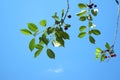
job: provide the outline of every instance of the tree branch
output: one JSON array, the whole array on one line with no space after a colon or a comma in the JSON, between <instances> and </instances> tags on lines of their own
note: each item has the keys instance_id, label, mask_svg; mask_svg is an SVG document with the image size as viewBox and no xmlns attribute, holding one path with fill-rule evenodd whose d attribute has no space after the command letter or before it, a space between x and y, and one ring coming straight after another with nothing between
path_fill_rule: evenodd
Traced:
<instances>
[{"instance_id":1,"label":"tree branch","mask_svg":"<svg viewBox=\"0 0 120 80\"><path fill-rule=\"evenodd\" d=\"M64 17L63 20L65 20L67 15L69 11L69 0L67 0L67 9Z\"/></svg>"},{"instance_id":2,"label":"tree branch","mask_svg":"<svg viewBox=\"0 0 120 80\"><path fill-rule=\"evenodd\" d=\"M113 47L114 45L117 37L119 24L120 10L120 6L117 2L118 6L118 14L116 22L116 27L114 36L113 43Z\"/></svg>"}]
</instances>

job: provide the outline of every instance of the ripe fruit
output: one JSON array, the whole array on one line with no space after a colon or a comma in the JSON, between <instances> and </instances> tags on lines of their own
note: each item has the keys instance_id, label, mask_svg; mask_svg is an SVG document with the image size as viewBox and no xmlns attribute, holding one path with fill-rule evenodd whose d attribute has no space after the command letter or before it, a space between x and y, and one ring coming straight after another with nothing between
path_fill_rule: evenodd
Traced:
<instances>
[{"instance_id":1,"label":"ripe fruit","mask_svg":"<svg viewBox=\"0 0 120 80\"><path fill-rule=\"evenodd\" d=\"M94 5L95 9L97 6L98 5Z\"/></svg>"},{"instance_id":2,"label":"ripe fruit","mask_svg":"<svg viewBox=\"0 0 120 80\"><path fill-rule=\"evenodd\" d=\"M68 30L68 27L64 27L64 30Z\"/></svg>"},{"instance_id":3,"label":"ripe fruit","mask_svg":"<svg viewBox=\"0 0 120 80\"><path fill-rule=\"evenodd\" d=\"M112 57L116 57L116 54L111 54L110 56Z\"/></svg>"},{"instance_id":4,"label":"ripe fruit","mask_svg":"<svg viewBox=\"0 0 120 80\"><path fill-rule=\"evenodd\" d=\"M69 15L66 17L70 18L73 16Z\"/></svg>"}]
</instances>

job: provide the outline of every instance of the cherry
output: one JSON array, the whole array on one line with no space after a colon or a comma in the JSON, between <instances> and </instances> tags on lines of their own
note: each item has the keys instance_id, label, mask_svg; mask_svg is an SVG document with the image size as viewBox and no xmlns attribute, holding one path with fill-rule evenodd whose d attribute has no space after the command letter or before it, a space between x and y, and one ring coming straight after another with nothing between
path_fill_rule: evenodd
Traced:
<instances>
[{"instance_id":1,"label":"cherry","mask_svg":"<svg viewBox=\"0 0 120 80\"><path fill-rule=\"evenodd\" d=\"M68 30L68 27L64 27L64 30Z\"/></svg>"},{"instance_id":2,"label":"cherry","mask_svg":"<svg viewBox=\"0 0 120 80\"><path fill-rule=\"evenodd\" d=\"M94 5L95 9L97 6L98 5Z\"/></svg>"},{"instance_id":3,"label":"cherry","mask_svg":"<svg viewBox=\"0 0 120 80\"><path fill-rule=\"evenodd\" d=\"M116 57L116 54L111 54L110 56L112 57Z\"/></svg>"},{"instance_id":4,"label":"cherry","mask_svg":"<svg viewBox=\"0 0 120 80\"><path fill-rule=\"evenodd\" d=\"M66 17L70 18L73 16L69 15Z\"/></svg>"}]
</instances>

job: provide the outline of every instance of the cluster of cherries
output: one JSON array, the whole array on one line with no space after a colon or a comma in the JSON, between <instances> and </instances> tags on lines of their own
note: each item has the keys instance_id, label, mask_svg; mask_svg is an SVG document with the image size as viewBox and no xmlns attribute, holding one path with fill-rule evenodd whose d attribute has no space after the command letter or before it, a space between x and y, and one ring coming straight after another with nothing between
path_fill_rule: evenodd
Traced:
<instances>
[{"instance_id":1,"label":"cluster of cherries","mask_svg":"<svg viewBox=\"0 0 120 80\"><path fill-rule=\"evenodd\" d=\"M91 10L94 6L95 9L97 6L97 5L93 3L87 5Z\"/></svg>"},{"instance_id":2,"label":"cluster of cherries","mask_svg":"<svg viewBox=\"0 0 120 80\"><path fill-rule=\"evenodd\" d=\"M105 59L112 57L116 57L117 56L114 52L114 50L105 50L106 53L107 51L109 54L109 56L105 55ZM104 51L101 52L102 53L104 53Z\"/></svg>"}]
</instances>

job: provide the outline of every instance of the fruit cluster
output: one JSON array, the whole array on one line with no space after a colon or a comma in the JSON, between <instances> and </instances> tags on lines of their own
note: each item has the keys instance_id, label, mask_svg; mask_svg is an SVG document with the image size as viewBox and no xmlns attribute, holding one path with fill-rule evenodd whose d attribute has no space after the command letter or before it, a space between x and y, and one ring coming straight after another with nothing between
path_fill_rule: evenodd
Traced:
<instances>
[{"instance_id":1,"label":"fruit cluster","mask_svg":"<svg viewBox=\"0 0 120 80\"><path fill-rule=\"evenodd\" d=\"M97 6L97 5L93 3L87 5L91 10L94 6L95 9Z\"/></svg>"}]
</instances>

